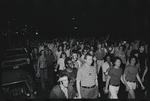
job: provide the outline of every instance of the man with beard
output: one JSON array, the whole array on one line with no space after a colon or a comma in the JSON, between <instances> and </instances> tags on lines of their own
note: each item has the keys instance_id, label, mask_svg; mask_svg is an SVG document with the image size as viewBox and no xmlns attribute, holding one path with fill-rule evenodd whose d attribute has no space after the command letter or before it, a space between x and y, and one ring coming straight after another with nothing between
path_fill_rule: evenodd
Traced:
<instances>
[{"instance_id":1,"label":"man with beard","mask_svg":"<svg viewBox=\"0 0 150 101\"><path fill-rule=\"evenodd\" d=\"M71 60L72 59L68 57L68 58L65 59L65 65L66 69L61 72L60 75L63 74L67 75L69 82L70 85L73 86L74 90L76 90L76 85L75 85L77 73L77 69L75 68L73 68L73 64Z\"/></svg>"}]
</instances>

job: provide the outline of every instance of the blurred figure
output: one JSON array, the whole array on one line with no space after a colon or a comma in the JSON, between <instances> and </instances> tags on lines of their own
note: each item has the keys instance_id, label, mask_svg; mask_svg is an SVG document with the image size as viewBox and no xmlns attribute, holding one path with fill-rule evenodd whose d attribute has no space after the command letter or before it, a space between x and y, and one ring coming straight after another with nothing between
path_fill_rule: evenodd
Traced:
<instances>
[{"instance_id":1,"label":"blurred figure","mask_svg":"<svg viewBox=\"0 0 150 101\"><path fill-rule=\"evenodd\" d=\"M77 53L75 52L72 53L72 58L73 66L74 68L79 69L79 65L77 61L78 60Z\"/></svg>"},{"instance_id":2,"label":"blurred figure","mask_svg":"<svg viewBox=\"0 0 150 101\"><path fill-rule=\"evenodd\" d=\"M144 89L145 89L144 85L143 85L138 73L138 67L135 66L136 62L137 62L137 58L135 56L131 56L129 60L130 62L130 63L125 69L123 76L124 83L126 87L126 91L128 91L128 99L135 99L135 92L134 92L136 88L136 78L138 80L143 90Z\"/></svg>"},{"instance_id":3,"label":"blurred figure","mask_svg":"<svg viewBox=\"0 0 150 101\"><path fill-rule=\"evenodd\" d=\"M55 59L54 52L53 54L52 50L48 49L47 54L44 56L46 56L47 68L48 80L50 89L53 85L54 83L54 72L55 74L54 69L55 69L54 64L56 60Z\"/></svg>"},{"instance_id":4,"label":"blurred figure","mask_svg":"<svg viewBox=\"0 0 150 101\"><path fill-rule=\"evenodd\" d=\"M111 61L111 56L110 55L106 55L104 61L105 61L103 65L102 66L102 72L103 72L102 74L103 78L102 76L103 79L102 80L105 84L106 82L109 70L113 67L113 65Z\"/></svg>"},{"instance_id":5,"label":"blurred figure","mask_svg":"<svg viewBox=\"0 0 150 101\"><path fill-rule=\"evenodd\" d=\"M38 60L37 69L37 77L40 77L41 81L42 89L45 89L47 77L47 70L46 66L47 66L45 54L44 50L41 50L40 52L40 56Z\"/></svg>"},{"instance_id":6,"label":"blurred figure","mask_svg":"<svg viewBox=\"0 0 150 101\"><path fill-rule=\"evenodd\" d=\"M50 96L49 98L56 99L72 99L76 97L76 94L72 86L70 86L68 82L68 78L67 75L63 74L59 76L59 81L58 79L59 84L53 87L51 91Z\"/></svg>"},{"instance_id":7,"label":"blurred figure","mask_svg":"<svg viewBox=\"0 0 150 101\"><path fill-rule=\"evenodd\" d=\"M73 63L71 59L72 58L67 57L65 60L65 67L67 68L60 73L63 74L67 75L69 82L69 84L73 86L75 91L76 89L76 84L74 83L76 83L77 69L78 68L74 68Z\"/></svg>"},{"instance_id":8,"label":"blurred figure","mask_svg":"<svg viewBox=\"0 0 150 101\"><path fill-rule=\"evenodd\" d=\"M67 56L65 52L62 52L60 56L60 58L57 62L56 67L55 65L55 69L56 73L58 69L59 71L60 72L65 69L65 60Z\"/></svg>"},{"instance_id":9,"label":"blurred figure","mask_svg":"<svg viewBox=\"0 0 150 101\"><path fill-rule=\"evenodd\" d=\"M99 74L100 69L102 66L104 62L104 57L106 53L105 52L102 47L100 43L97 45L98 50L95 52L95 54L97 62L97 74Z\"/></svg>"},{"instance_id":10,"label":"blurred figure","mask_svg":"<svg viewBox=\"0 0 150 101\"><path fill-rule=\"evenodd\" d=\"M93 58L91 54L86 54L85 57L85 64L78 70L77 74L76 83L78 95L78 98L87 99L97 99L99 95L98 89L98 85L97 76L96 69L92 66L91 65L93 60L92 60Z\"/></svg>"},{"instance_id":11,"label":"blurred figure","mask_svg":"<svg viewBox=\"0 0 150 101\"><path fill-rule=\"evenodd\" d=\"M55 53L57 58L57 62L60 58L60 56L63 50L62 51L62 46L60 44L58 47L58 51L55 52L57 53Z\"/></svg>"},{"instance_id":12,"label":"blurred figure","mask_svg":"<svg viewBox=\"0 0 150 101\"><path fill-rule=\"evenodd\" d=\"M109 70L106 83L104 90L105 93L109 93L108 92L110 93L109 99L118 99L118 94L117 96L120 86L120 80L122 79L121 76L122 78L122 73L123 69L119 66L121 66L121 59L119 57L115 57L114 62L114 66Z\"/></svg>"}]
</instances>

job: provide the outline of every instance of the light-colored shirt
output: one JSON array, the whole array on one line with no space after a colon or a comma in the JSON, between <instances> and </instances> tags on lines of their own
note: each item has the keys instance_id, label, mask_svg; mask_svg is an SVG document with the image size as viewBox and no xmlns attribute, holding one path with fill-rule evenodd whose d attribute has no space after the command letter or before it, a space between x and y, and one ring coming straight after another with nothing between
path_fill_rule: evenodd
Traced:
<instances>
[{"instance_id":1,"label":"light-colored shirt","mask_svg":"<svg viewBox=\"0 0 150 101\"><path fill-rule=\"evenodd\" d=\"M57 63L59 66L59 70L64 70L65 69L65 65L64 60L63 58L60 58Z\"/></svg>"},{"instance_id":2,"label":"light-colored shirt","mask_svg":"<svg viewBox=\"0 0 150 101\"><path fill-rule=\"evenodd\" d=\"M85 63L81 68L80 67L77 73L77 78L75 79L81 81L81 86L85 86L90 87L96 84L97 75L95 67L91 66L87 66Z\"/></svg>"},{"instance_id":3,"label":"light-colored shirt","mask_svg":"<svg viewBox=\"0 0 150 101\"><path fill-rule=\"evenodd\" d=\"M68 58L69 56L70 58L70 50L71 49L65 51L65 52Z\"/></svg>"},{"instance_id":4,"label":"light-colored shirt","mask_svg":"<svg viewBox=\"0 0 150 101\"><path fill-rule=\"evenodd\" d=\"M107 71L108 68L109 70L110 66L108 63L109 62L105 62L102 66L103 76L103 81L106 81L106 77L104 73ZM108 74L108 73L109 72L105 73ZM112 63L111 64L112 66Z\"/></svg>"},{"instance_id":5,"label":"light-colored shirt","mask_svg":"<svg viewBox=\"0 0 150 101\"><path fill-rule=\"evenodd\" d=\"M58 53L58 51L55 53L57 57L57 60L59 60L60 56L62 52L63 51L59 51Z\"/></svg>"}]
</instances>

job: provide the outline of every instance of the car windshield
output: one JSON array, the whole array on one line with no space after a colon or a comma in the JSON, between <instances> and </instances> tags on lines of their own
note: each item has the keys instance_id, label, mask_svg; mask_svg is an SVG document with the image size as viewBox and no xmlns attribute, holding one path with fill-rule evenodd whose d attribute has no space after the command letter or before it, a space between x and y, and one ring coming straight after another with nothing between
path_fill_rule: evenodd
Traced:
<instances>
[{"instance_id":1,"label":"car windshield","mask_svg":"<svg viewBox=\"0 0 150 101\"><path fill-rule=\"evenodd\" d=\"M25 49L14 49L12 50L8 50L5 52L5 56L12 56L22 54L26 54L26 53Z\"/></svg>"}]
</instances>

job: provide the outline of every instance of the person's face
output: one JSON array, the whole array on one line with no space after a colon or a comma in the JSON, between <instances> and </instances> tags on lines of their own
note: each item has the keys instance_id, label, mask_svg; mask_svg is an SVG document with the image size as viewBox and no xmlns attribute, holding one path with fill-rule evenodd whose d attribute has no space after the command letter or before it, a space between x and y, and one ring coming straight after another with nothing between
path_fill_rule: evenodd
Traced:
<instances>
[{"instance_id":1,"label":"person's face","mask_svg":"<svg viewBox=\"0 0 150 101\"><path fill-rule=\"evenodd\" d=\"M120 50L121 51L123 51L123 47L121 45Z\"/></svg>"},{"instance_id":2,"label":"person's face","mask_svg":"<svg viewBox=\"0 0 150 101\"><path fill-rule=\"evenodd\" d=\"M90 66L92 64L93 60L92 56L87 56L86 59L86 63Z\"/></svg>"},{"instance_id":3,"label":"person's face","mask_svg":"<svg viewBox=\"0 0 150 101\"><path fill-rule=\"evenodd\" d=\"M62 54L62 58L65 58L65 56L66 55Z\"/></svg>"},{"instance_id":4,"label":"person's face","mask_svg":"<svg viewBox=\"0 0 150 101\"><path fill-rule=\"evenodd\" d=\"M87 50L84 50L83 53L84 55L87 54Z\"/></svg>"},{"instance_id":5,"label":"person's face","mask_svg":"<svg viewBox=\"0 0 150 101\"><path fill-rule=\"evenodd\" d=\"M74 48L77 49L77 45L75 45Z\"/></svg>"},{"instance_id":6,"label":"person's face","mask_svg":"<svg viewBox=\"0 0 150 101\"><path fill-rule=\"evenodd\" d=\"M118 58L115 62L115 66L116 66L120 67L121 63L121 62Z\"/></svg>"},{"instance_id":7,"label":"person's face","mask_svg":"<svg viewBox=\"0 0 150 101\"><path fill-rule=\"evenodd\" d=\"M140 48L140 52L141 50L143 53L144 49L144 46L141 46Z\"/></svg>"},{"instance_id":8,"label":"person's face","mask_svg":"<svg viewBox=\"0 0 150 101\"><path fill-rule=\"evenodd\" d=\"M101 44L98 44L98 48L101 48Z\"/></svg>"},{"instance_id":9,"label":"person's face","mask_svg":"<svg viewBox=\"0 0 150 101\"><path fill-rule=\"evenodd\" d=\"M73 68L73 64L72 61L68 61L67 64L67 68Z\"/></svg>"},{"instance_id":10,"label":"person's face","mask_svg":"<svg viewBox=\"0 0 150 101\"><path fill-rule=\"evenodd\" d=\"M69 46L67 46L68 51L69 50Z\"/></svg>"},{"instance_id":11,"label":"person's face","mask_svg":"<svg viewBox=\"0 0 150 101\"><path fill-rule=\"evenodd\" d=\"M38 52L36 48L34 48L34 54L37 54Z\"/></svg>"},{"instance_id":12,"label":"person's face","mask_svg":"<svg viewBox=\"0 0 150 101\"><path fill-rule=\"evenodd\" d=\"M67 88L68 86L68 76L66 79L62 81L62 85Z\"/></svg>"},{"instance_id":13,"label":"person's face","mask_svg":"<svg viewBox=\"0 0 150 101\"><path fill-rule=\"evenodd\" d=\"M136 53L135 56L138 57L138 53Z\"/></svg>"},{"instance_id":14,"label":"person's face","mask_svg":"<svg viewBox=\"0 0 150 101\"><path fill-rule=\"evenodd\" d=\"M73 59L76 60L77 60L77 54L74 53L73 55Z\"/></svg>"},{"instance_id":15,"label":"person's face","mask_svg":"<svg viewBox=\"0 0 150 101\"><path fill-rule=\"evenodd\" d=\"M110 61L110 56L107 56L106 59L109 63Z\"/></svg>"},{"instance_id":16,"label":"person's face","mask_svg":"<svg viewBox=\"0 0 150 101\"><path fill-rule=\"evenodd\" d=\"M132 58L131 61L131 65L134 65L136 63L136 59L134 58Z\"/></svg>"},{"instance_id":17,"label":"person's face","mask_svg":"<svg viewBox=\"0 0 150 101\"><path fill-rule=\"evenodd\" d=\"M90 54L93 55L94 54L93 51L90 51Z\"/></svg>"},{"instance_id":18,"label":"person's face","mask_svg":"<svg viewBox=\"0 0 150 101\"><path fill-rule=\"evenodd\" d=\"M91 51L92 50L95 48L91 47Z\"/></svg>"}]
</instances>

